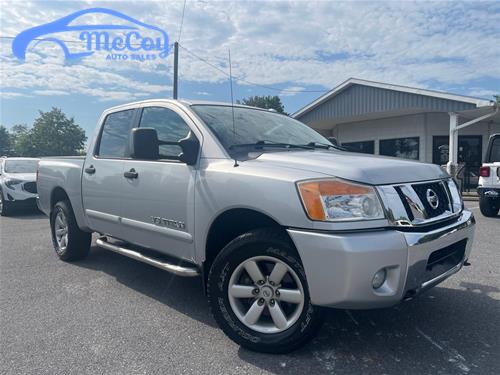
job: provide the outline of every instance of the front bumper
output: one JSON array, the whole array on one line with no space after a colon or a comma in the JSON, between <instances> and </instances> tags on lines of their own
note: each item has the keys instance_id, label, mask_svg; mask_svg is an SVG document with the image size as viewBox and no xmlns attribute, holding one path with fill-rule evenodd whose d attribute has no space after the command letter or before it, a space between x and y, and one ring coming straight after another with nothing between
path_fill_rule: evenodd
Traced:
<instances>
[{"instance_id":1,"label":"front bumper","mask_svg":"<svg viewBox=\"0 0 500 375\"><path fill-rule=\"evenodd\" d=\"M22 189L21 185L13 185L16 187L13 189L9 188L4 185L2 187L4 201L8 202L11 204L18 206L27 206L36 205L35 199L37 198L37 194L35 193L28 192Z\"/></svg>"},{"instance_id":2,"label":"front bumper","mask_svg":"<svg viewBox=\"0 0 500 375\"><path fill-rule=\"evenodd\" d=\"M478 195L482 198L488 199L489 200L500 201L500 188L486 187L480 187L480 185L477 189Z\"/></svg>"},{"instance_id":3,"label":"front bumper","mask_svg":"<svg viewBox=\"0 0 500 375\"><path fill-rule=\"evenodd\" d=\"M459 270L470 255L474 232L475 219L470 211L463 211L459 218L451 224L426 232L409 232L395 229L375 231L339 233L316 232L292 229L287 229L301 257L306 274L312 303L317 305L341 308L366 309L390 306L434 286ZM439 265L429 271L429 257L438 250L446 251L454 246L463 246L460 253L461 259L449 268ZM387 278L381 287L375 290L372 286L373 275L382 268L386 268Z\"/></svg>"}]
</instances>

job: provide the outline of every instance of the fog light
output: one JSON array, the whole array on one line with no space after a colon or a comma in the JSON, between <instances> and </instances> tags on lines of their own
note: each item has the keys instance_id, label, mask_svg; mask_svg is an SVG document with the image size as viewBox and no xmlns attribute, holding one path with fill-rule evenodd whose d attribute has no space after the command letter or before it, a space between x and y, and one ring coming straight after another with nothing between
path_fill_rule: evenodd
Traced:
<instances>
[{"instance_id":1,"label":"fog light","mask_svg":"<svg viewBox=\"0 0 500 375\"><path fill-rule=\"evenodd\" d=\"M382 269L376 272L372 280L372 287L375 289L377 289L381 287L384 283L386 279L387 273L385 268Z\"/></svg>"}]
</instances>

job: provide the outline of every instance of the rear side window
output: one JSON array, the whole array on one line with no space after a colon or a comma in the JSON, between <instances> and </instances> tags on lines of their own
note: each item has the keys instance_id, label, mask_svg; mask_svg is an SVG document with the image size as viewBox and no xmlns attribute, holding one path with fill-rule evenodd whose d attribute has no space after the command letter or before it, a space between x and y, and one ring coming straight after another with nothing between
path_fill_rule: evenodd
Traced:
<instances>
[{"instance_id":1,"label":"rear side window","mask_svg":"<svg viewBox=\"0 0 500 375\"><path fill-rule=\"evenodd\" d=\"M118 158L122 158L129 155L126 155L129 139L129 134L132 124L134 113L134 109L111 113L106 117L103 128L100 141L99 148L97 155L101 157Z\"/></svg>"},{"instance_id":2,"label":"rear side window","mask_svg":"<svg viewBox=\"0 0 500 375\"><path fill-rule=\"evenodd\" d=\"M497 138L494 138L491 145L491 149L489 154L489 158L488 162L500 162L500 137L495 137Z\"/></svg>"},{"instance_id":3,"label":"rear side window","mask_svg":"<svg viewBox=\"0 0 500 375\"><path fill-rule=\"evenodd\" d=\"M147 127L156 129L160 143L159 150L160 154L160 158L167 159L177 159L182 149L177 145L162 145L161 142L177 142L188 135L190 129L183 119L175 112L169 109L161 107L144 107L141 118L140 127Z\"/></svg>"}]
</instances>

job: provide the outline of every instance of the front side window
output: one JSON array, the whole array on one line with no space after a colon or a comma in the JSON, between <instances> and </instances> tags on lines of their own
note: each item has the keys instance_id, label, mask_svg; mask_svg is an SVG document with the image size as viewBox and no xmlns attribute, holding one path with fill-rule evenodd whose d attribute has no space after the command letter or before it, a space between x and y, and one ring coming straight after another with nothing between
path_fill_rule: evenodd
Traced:
<instances>
[{"instance_id":1,"label":"front side window","mask_svg":"<svg viewBox=\"0 0 500 375\"><path fill-rule=\"evenodd\" d=\"M419 137L412 137L410 138L402 138L394 139L380 140L380 155L389 156L408 159L419 160Z\"/></svg>"},{"instance_id":2,"label":"front side window","mask_svg":"<svg viewBox=\"0 0 500 375\"><path fill-rule=\"evenodd\" d=\"M135 110L131 109L110 114L106 118L103 127L97 155L106 158L123 158L128 156L127 153L129 138L129 133L132 126L132 123Z\"/></svg>"},{"instance_id":3,"label":"front side window","mask_svg":"<svg viewBox=\"0 0 500 375\"><path fill-rule=\"evenodd\" d=\"M146 127L156 129L160 143L159 150L160 158L167 159L177 159L182 150L179 145L172 145L160 144L163 142L174 143L186 137L190 131L190 129L183 119L175 112L167 108L159 107L145 107L143 110L140 123L140 127Z\"/></svg>"},{"instance_id":4,"label":"front side window","mask_svg":"<svg viewBox=\"0 0 500 375\"><path fill-rule=\"evenodd\" d=\"M321 143L331 145L329 141L314 130L302 123L287 116L262 110L249 108L234 107L234 127L233 124L233 111L231 106L215 105L192 105L191 107L210 129L215 135L227 151L232 154L231 146L241 144L253 144L257 142L282 143L284 144L305 145L312 142Z\"/></svg>"}]
</instances>

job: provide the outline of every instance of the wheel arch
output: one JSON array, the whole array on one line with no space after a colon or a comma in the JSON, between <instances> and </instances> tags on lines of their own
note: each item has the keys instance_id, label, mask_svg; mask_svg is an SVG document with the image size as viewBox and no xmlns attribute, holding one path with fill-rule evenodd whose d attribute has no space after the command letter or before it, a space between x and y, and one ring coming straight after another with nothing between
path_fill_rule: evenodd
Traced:
<instances>
[{"instance_id":1,"label":"wheel arch","mask_svg":"<svg viewBox=\"0 0 500 375\"><path fill-rule=\"evenodd\" d=\"M285 227L279 223L273 218L262 212L254 209L246 208L232 208L222 212L213 220L207 233L204 250L205 250L205 259L203 263L203 281L205 285L207 275L214 260L219 253L227 244L240 235L254 229L263 228L274 228L283 230L286 233Z\"/></svg>"},{"instance_id":2,"label":"wheel arch","mask_svg":"<svg viewBox=\"0 0 500 375\"><path fill-rule=\"evenodd\" d=\"M54 205L58 202L63 200L67 200L70 204L71 207L71 204L70 199L68 195L65 190L62 187L58 186L52 190L50 198L50 211L52 212Z\"/></svg>"}]
</instances>

